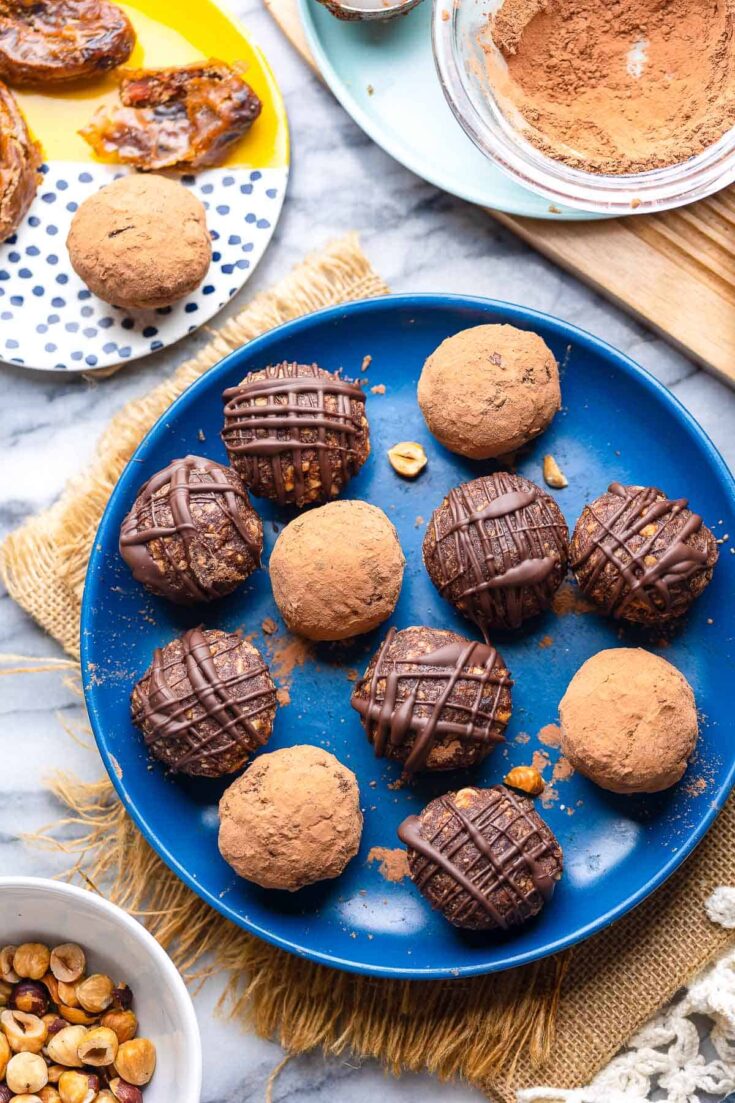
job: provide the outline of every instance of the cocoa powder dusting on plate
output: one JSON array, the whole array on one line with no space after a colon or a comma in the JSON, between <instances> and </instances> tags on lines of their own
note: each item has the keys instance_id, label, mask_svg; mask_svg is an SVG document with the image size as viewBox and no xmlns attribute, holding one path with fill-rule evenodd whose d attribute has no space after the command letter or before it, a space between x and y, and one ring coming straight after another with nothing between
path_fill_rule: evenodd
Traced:
<instances>
[{"instance_id":1,"label":"cocoa powder dusting on plate","mask_svg":"<svg viewBox=\"0 0 735 1103\"><path fill-rule=\"evenodd\" d=\"M406 849L400 848L390 848L375 846L370 849L367 859L369 864L380 862L378 870L385 880L395 883L402 881L409 873Z\"/></svg>"},{"instance_id":2,"label":"cocoa powder dusting on plate","mask_svg":"<svg viewBox=\"0 0 735 1103\"><path fill-rule=\"evenodd\" d=\"M735 125L735 0L506 0L480 35L489 80L507 117L523 128L524 135L547 155L574 167L601 174L627 174L676 165L704 151Z\"/></svg>"}]
</instances>

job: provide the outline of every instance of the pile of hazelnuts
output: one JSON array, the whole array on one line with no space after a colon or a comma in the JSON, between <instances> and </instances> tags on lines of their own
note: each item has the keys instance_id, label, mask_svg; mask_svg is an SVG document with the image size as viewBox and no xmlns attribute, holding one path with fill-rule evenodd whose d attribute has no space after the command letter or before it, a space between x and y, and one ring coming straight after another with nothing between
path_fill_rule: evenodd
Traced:
<instances>
[{"instance_id":1,"label":"pile of hazelnuts","mask_svg":"<svg viewBox=\"0 0 735 1103\"><path fill-rule=\"evenodd\" d=\"M138 1021L132 1006L132 992L125 983L115 984L110 977L97 973L87 974L86 952L77 944L67 942L52 949L39 942L0 948L0 1103L142 1103L141 1088L150 1081L156 1066L156 1049L150 1040L137 1037Z\"/></svg>"}]
</instances>

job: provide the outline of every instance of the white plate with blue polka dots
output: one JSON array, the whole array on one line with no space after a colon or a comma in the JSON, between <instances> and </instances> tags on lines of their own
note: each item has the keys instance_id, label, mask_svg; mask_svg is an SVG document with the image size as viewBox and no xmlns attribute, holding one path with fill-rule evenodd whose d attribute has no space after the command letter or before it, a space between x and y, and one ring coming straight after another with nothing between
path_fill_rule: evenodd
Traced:
<instances>
[{"instance_id":1,"label":"white plate with blue polka dots","mask_svg":"<svg viewBox=\"0 0 735 1103\"><path fill-rule=\"evenodd\" d=\"M19 102L46 155L41 182L31 208L15 234L0 245L0 359L32 369L61 372L100 371L139 358L173 344L212 318L243 286L266 250L280 214L289 175L288 128L281 95L265 59L237 25L209 0L196 0L196 13L190 0L181 0L178 14L161 0L129 0L123 5L137 30L139 46L148 66L176 64L213 53L227 61L247 57L247 78L264 103L261 115L226 165L176 177L204 203L213 249L211 266L200 286L183 300L169 307L136 312L109 305L96 297L73 271L65 244L73 214L85 199L130 169L96 161L76 133L80 124L91 115L97 103L87 93L79 99L18 93ZM100 87L100 99L111 94L110 82ZM207 6L207 21L193 18Z\"/></svg>"}]
</instances>

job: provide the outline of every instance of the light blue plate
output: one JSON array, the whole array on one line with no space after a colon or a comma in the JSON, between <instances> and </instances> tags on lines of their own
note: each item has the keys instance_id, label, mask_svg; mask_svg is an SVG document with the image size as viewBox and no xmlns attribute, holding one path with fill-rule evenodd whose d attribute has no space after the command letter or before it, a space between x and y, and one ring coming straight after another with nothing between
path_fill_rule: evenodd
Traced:
<instances>
[{"instance_id":1,"label":"light blue plate","mask_svg":"<svg viewBox=\"0 0 735 1103\"><path fill-rule=\"evenodd\" d=\"M563 409L545 434L519 456L518 472L540 482L543 453L552 452L569 478L569 488L555 494L569 524L612 480L661 486L672 496L687 495L717 535L735 535L735 490L732 477L701 429L665 388L624 356L567 323L522 308L468 297L405 295L337 307L297 320L248 343L201 377L169 408L135 452L110 498L91 555L82 609L82 660L87 704L100 752L121 798L149 842L185 882L232 921L292 952L345 969L371 974L420 978L476 974L516 966L568 947L617 919L661 884L702 838L730 791L735 770L732 695L735 643L731 624L735 562L725 542L712 582L664 651L660 640L593 614L546 614L518 631L494 636L515 681L508 739L478 769L416 779L413 785L396 789L400 765L375 757L350 702L352 669L362 670L389 627L422 624L445 627L472 637L473 628L438 595L421 562L426 519L451 487L491 467L450 454L429 435L416 402L416 382L424 360L446 336L479 323L509 323L541 333L563 366ZM294 894L264 891L236 877L217 849L217 801L230 779L210 781L172 777L150 759L130 719L129 692L150 663L153 650L194 624L252 633L266 655L274 637L262 634L263 619L277 615L266 570L258 571L230 597L208 605L182 609L150 596L133 579L118 553L119 526L142 482L173 459L194 452L227 463L221 440L223 390L251 371L285 359L311 363L359 377L364 356L371 355L369 385L384 384L385 394L367 392L373 453L346 493L382 506L396 526L408 562L399 603L390 622L347 647L316 647L315 657L293 671L290 704L279 709L269 750L304 742L325 746L356 772L366 821L360 851L341 877ZM579 665L601 648L627 645L652 647L680 668L693 686L703 718L697 756L683 784L655 796L631 798L605 792L578 775L556 782L542 813L562 843L565 874L539 919L514 934L480 936L458 932L428 907L410 882L388 883L369 859L371 847L397 848L396 825L434 796L467 784L496 785L511 766L530 763L542 727L556 721L559 701ZM397 478L385 457L388 447L403 439L421 441L430 462L414 483ZM264 522L266 563L280 526L294 513L255 499Z\"/></svg>"},{"instance_id":2,"label":"light blue plate","mask_svg":"<svg viewBox=\"0 0 735 1103\"><path fill-rule=\"evenodd\" d=\"M459 125L445 99L435 67L431 43L431 1L425 0L409 13L387 22L347 22L336 19L316 0L299 0L299 8L309 46L323 77L338 100L368 136L405 167L435 186L473 203L507 213L545 219L588 220L596 216L566 208L552 214L548 200L521 187L483 156Z\"/></svg>"}]
</instances>

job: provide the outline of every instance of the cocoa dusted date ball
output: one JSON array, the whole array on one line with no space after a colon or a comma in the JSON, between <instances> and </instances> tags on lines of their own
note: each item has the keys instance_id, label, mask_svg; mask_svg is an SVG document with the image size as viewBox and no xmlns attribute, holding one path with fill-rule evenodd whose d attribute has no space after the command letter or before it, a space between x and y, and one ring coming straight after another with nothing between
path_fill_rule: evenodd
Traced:
<instances>
[{"instance_id":1,"label":"cocoa dusted date ball","mask_svg":"<svg viewBox=\"0 0 735 1103\"><path fill-rule=\"evenodd\" d=\"M131 693L132 722L140 729L153 756L173 771L190 775L216 778L240 769L254 751L265 744L271 735L277 704L275 687L268 668L257 648L238 634L195 628L154 652L153 663Z\"/></svg>"},{"instance_id":2,"label":"cocoa dusted date ball","mask_svg":"<svg viewBox=\"0 0 735 1103\"><path fill-rule=\"evenodd\" d=\"M444 770L471 766L484 759L502 738L511 714L511 678L500 654L490 645L466 639L454 632L426 627L412 627L399 631L392 627L361 679L356 684L351 701L379 758L383 756L402 762L408 775L421 770Z\"/></svg>"},{"instance_id":3,"label":"cocoa dusted date ball","mask_svg":"<svg viewBox=\"0 0 735 1103\"><path fill-rule=\"evenodd\" d=\"M260 565L263 537L261 522L240 479L233 470L202 457L188 456L174 461L144 484L121 527L120 552L136 579L155 594L180 604L208 601L230 593Z\"/></svg>"},{"instance_id":4,"label":"cocoa dusted date ball","mask_svg":"<svg viewBox=\"0 0 735 1103\"><path fill-rule=\"evenodd\" d=\"M691 511L685 498L671 500L656 487L628 486L612 483L606 493L584 508L574 530L570 546L572 567L581 591L607 615L648 626L661 626L685 614L710 581L718 558L716 539L699 516Z\"/></svg>"},{"instance_id":5,"label":"cocoa dusted date ball","mask_svg":"<svg viewBox=\"0 0 735 1103\"><path fill-rule=\"evenodd\" d=\"M439 592L462 613L476 623L485 636L493 628L518 628L523 622L548 608L566 573L568 558L568 534L564 517L552 497L523 476L501 472L477 478L452 489L430 519L423 545L423 558L429 575Z\"/></svg>"},{"instance_id":6,"label":"cocoa dusted date ball","mask_svg":"<svg viewBox=\"0 0 735 1103\"><path fill-rule=\"evenodd\" d=\"M536 812L531 801L500 785L487 789L468 788L433 799L418 816L410 816L399 827L398 836L408 849L408 864L411 878L428 902L456 927L473 930L504 930L520 926L538 914L550 899L563 868L562 850L551 830Z\"/></svg>"},{"instance_id":7,"label":"cocoa dusted date ball","mask_svg":"<svg viewBox=\"0 0 735 1103\"><path fill-rule=\"evenodd\" d=\"M222 437L233 465L254 495L297 506L325 502L337 496L352 476L360 470L370 452L368 421L365 412L365 397L359 385L318 366L284 362L249 374L239 385L224 391L225 421Z\"/></svg>"}]
</instances>

